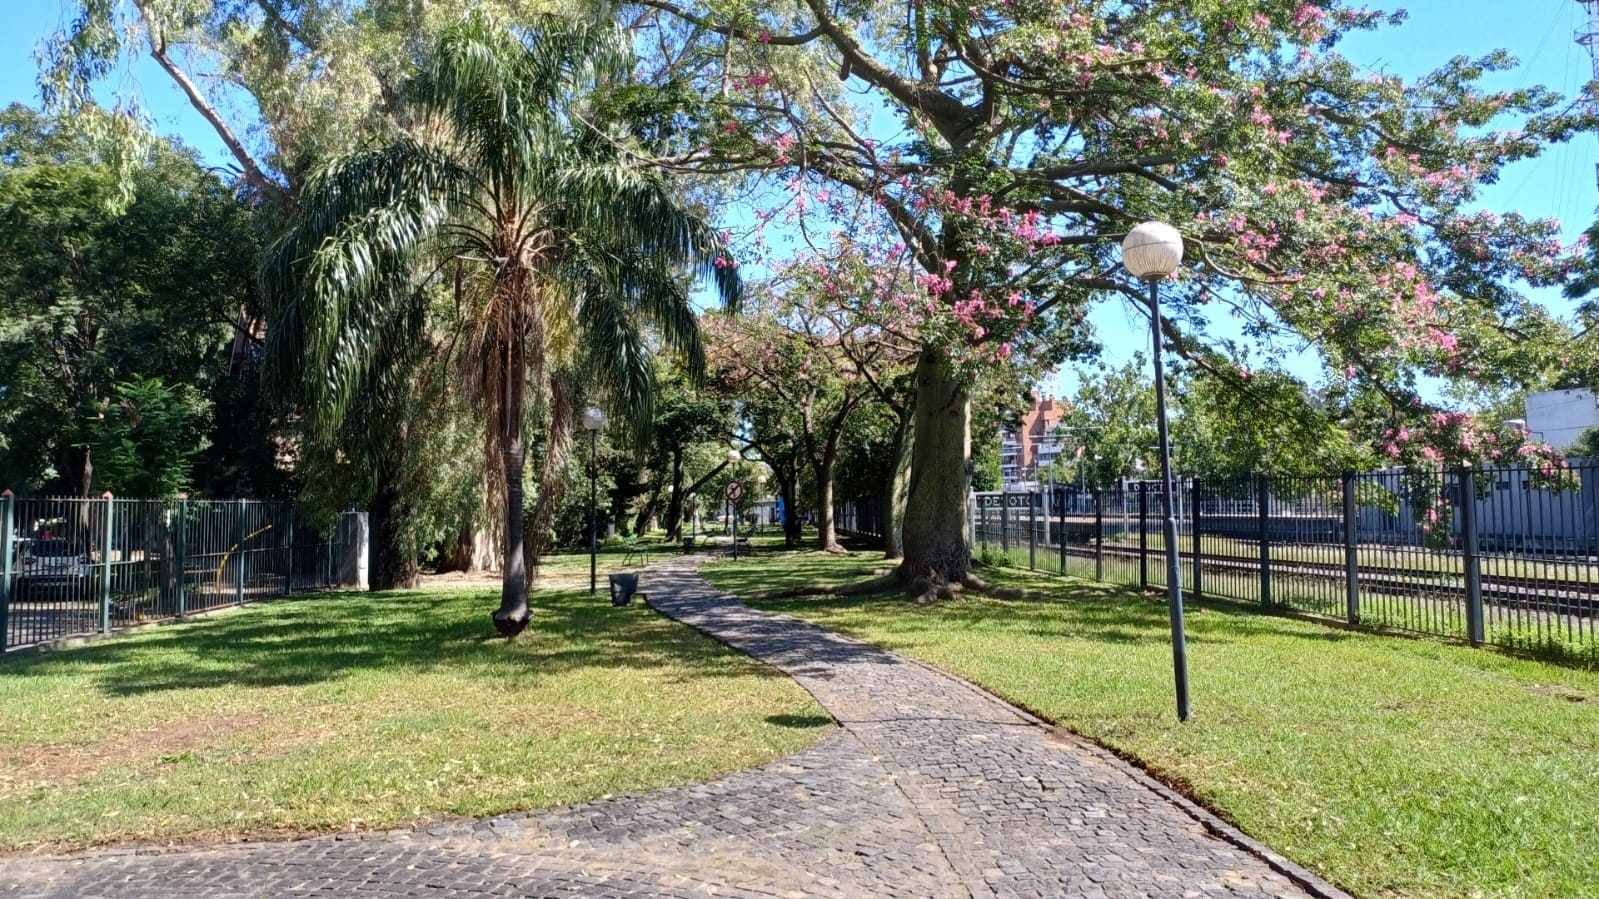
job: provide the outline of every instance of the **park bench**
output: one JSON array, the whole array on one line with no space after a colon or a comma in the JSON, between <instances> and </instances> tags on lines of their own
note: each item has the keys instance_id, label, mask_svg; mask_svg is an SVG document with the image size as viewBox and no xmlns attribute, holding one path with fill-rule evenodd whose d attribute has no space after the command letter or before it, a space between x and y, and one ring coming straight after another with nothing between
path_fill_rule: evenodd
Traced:
<instances>
[{"instance_id":1,"label":"park bench","mask_svg":"<svg viewBox=\"0 0 1599 899\"><path fill-rule=\"evenodd\" d=\"M636 536L629 536L624 539L625 552L623 562L624 566L630 566L636 562L643 565L648 565L648 544L640 542Z\"/></svg>"}]
</instances>

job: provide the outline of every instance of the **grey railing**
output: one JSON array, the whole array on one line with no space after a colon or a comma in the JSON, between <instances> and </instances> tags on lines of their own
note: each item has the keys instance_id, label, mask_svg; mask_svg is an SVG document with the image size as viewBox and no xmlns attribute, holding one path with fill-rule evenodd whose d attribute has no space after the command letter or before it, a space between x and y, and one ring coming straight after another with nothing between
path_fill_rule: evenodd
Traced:
<instances>
[{"instance_id":1,"label":"grey railing","mask_svg":"<svg viewBox=\"0 0 1599 899\"><path fill-rule=\"evenodd\" d=\"M1188 593L1330 617L1357 624L1565 655L1599 664L1599 461L1572 461L1554 474L1519 468L1390 471L1324 476L1255 476L1218 480L1182 479L1174 497L1183 587ZM1159 483L1133 481L1110 489L977 493L972 514L977 553L1015 564L1142 588L1165 586L1161 524L1166 514Z\"/></svg>"},{"instance_id":2,"label":"grey railing","mask_svg":"<svg viewBox=\"0 0 1599 899\"><path fill-rule=\"evenodd\" d=\"M227 499L22 498L0 494L0 647L6 650L168 618L174 618L300 590L321 588L334 584L340 576L337 542L309 527L291 502Z\"/></svg>"}]
</instances>

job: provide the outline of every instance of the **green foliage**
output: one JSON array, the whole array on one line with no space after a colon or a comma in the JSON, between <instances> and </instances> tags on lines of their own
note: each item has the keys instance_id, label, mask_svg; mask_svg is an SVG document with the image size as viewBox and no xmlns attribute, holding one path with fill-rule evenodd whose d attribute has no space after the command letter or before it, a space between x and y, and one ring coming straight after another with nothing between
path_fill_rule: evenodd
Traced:
<instances>
[{"instance_id":1,"label":"green foliage","mask_svg":"<svg viewBox=\"0 0 1599 899\"><path fill-rule=\"evenodd\" d=\"M751 442L782 483L809 482L809 502L822 524L817 538L822 549L837 545L832 520L837 470L846 433L853 429L861 411L877 394L858 364L862 348L848 326L827 314L812 285L802 282L790 291L760 295L746 317L710 322L710 384L724 396L737 402L749 428ZM865 349L874 355L879 346Z\"/></svg>"},{"instance_id":2,"label":"green foliage","mask_svg":"<svg viewBox=\"0 0 1599 899\"><path fill-rule=\"evenodd\" d=\"M14 105L0 113L0 385L0 419L7 451L0 462L0 481L81 495L96 491L94 449L121 446L121 435L107 434L105 414L117 385L162 384L200 420L213 386L226 377L233 320L253 304L253 254L258 242L254 213L185 150L162 142L151 147L131 172L132 197L121 203L111 167L75 132L25 107ZM201 446L200 433L179 429L187 445L171 447L172 457L190 458ZM145 485L172 484L189 479L164 470Z\"/></svg>"},{"instance_id":3,"label":"green foliage","mask_svg":"<svg viewBox=\"0 0 1599 899\"><path fill-rule=\"evenodd\" d=\"M122 161L140 155L154 140L143 93L118 83L119 105L113 111L96 107L92 98L98 86L147 57L154 60L207 118L234 156L245 184L257 195L276 202L291 199L309 172L324 160L350 151L377 136L393 136L395 91L442 32L473 10L525 20L550 6L541 0L430 0L426 4L397 0L301 0L257 3L232 0L185 0L159 3L70 0L62 17L65 27L44 39L40 54L40 84L48 110L71 115L82 132L106 148L121 173L130 170ZM251 102L231 102L242 94Z\"/></svg>"},{"instance_id":4,"label":"green foliage","mask_svg":"<svg viewBox=\"0 0 1599 899\"><path fill-rule=\"evenodd\" d=\"M1291 377L1277 371L1254 372L1240 385L1228 385L1187 365L1168 372L1168 397L1174 467L1179 473L1204 478L1232 478L1255 473L1308 474L1363 470L1374 464L1374 455L1357 448L1343 422L1347 412L1335 396L1310 391ZM1158 477L1156 408L1150 361L1139 353L1126 365L1084 377L1060 423L1064 453L1056 479L1075 482L1079 464L1089 485L1107 486L1120 477L1137 476L1142 461L1144 477ZM1084 447L1080 462L1076 454L1076 446Z\"/></svg>"},{"instance_id":5,"label":"green foliage","mask_svg":"<svg viewBox=\"0 0 1599 899\"><path fill-rule=\"evenodd\" d=\"M1592 459L1599 459L1599 427L1586 429L1573 444L1565 450L1568 456Z\"/></svg>"},{"instance_id":6,"label":"green foliage","mask_svg":"<svg viewBox=\"0 0 1599 899\"><path fill-rule=\"evenodd\" d=\"M684 513L684 496L701 477L721 463L734 431L732 404L725 398L694 383L686 369L659 356L654 361L657 386L652 417L640 465L636 466L628 496L619 498L624 504L636 500L635 518L642 527L655 517L670 535L679 532ZM619 487L627 479L618 479Z\"/></svg>"},{"instance_id":7,"label":"green foliage","mask_svg":"<svg viewBox=\"0 0 1599 899\"><path fill-rule=\"evenodd\" d=\"M1254 472L1286 474L1320 474L1352 470L1366 470L1376 465L1375 452L1358 444L1349 425L1350 412L1339 391L1314 390L1280 370L1255 371L1239 385L1228 385L1187 365L1172 376L1171 400L1173 404L1172 438L1178 466L1182 472L1202 477L1232 477Z\"/></svg>"},{"instance_id":8,"label":"green foliage","mask_svg":"<svg viewBox=\"0 0 1599 899\"><path fill-rule=\"evenodd\" d=\"M836 256L870 260L868 305L886 330L953 363L967 385L986 372L1070 359L1085 344L1089 306L1108 298L1146 316L1149 290L1120 265L1119 244L1134 224L1154 219L1175 224L1188 246L1186 264L1163 285L1162 339L1173 356L1246 399L1208 398L1199 409L1223 418L1258 406L1297 422L1267 422L1232 444L1196 443L1198 468L1224 472L1251 450L1275 450L1272 466L1299 469L1360 458L1331 431L1352 431L1354 446L1381 445L1384 428L1413 435L1395 460L1457 463L1481 454L1484 432L1465 433L1417 394L1423 377L1519 388L1552 370L1569 347L1572 329L1532 300L1529 289L1561 284L1580 273L1586 261L1559 241L1558 223L1478 210L1479 189L1513 164L1594 127L1594 110L1537 86L1498 91L1487 85L1515 62L1503 52L1453 59L1414 81L1362 70L1336 51L1343 36L1400 20L1336 0L1131 4L1117 0L804 4L797 7L688 0L646 5L650 20L669 19L644 71L671 93L661 115L694 124L665 150L676 164L709 172L756 171L783 185L769 214L798 219L811 260L825 273ZM966 476L958 427L928 435L914 481L947 483ZM1343 381L1342 393L1292 382L1280 362L1307 346L1326 366L1313 381ZM957 542L958 515L950 507L913 537L930 552ZM1104 479L1143 451L1130 433L1118 439ZM1208 323L1233 318L1245 340L1221 338ZM858 301L856 266L848 266L838 296ZM1246 350L1270 377L1239 367ZM844 85L812 75L833 67Z\"/></svg>"},{"instance_id":9,"label":"green foliage","mask_svg":"<svg viewBox=\"0 0 1599 899\"><path fill-rule=\"evenodd\" d=\"M200 441L206 422L206 405L193 389L183 385L168 385L153 377L136 376L133 380L115 385L101 416L93 449L99 485L118 495L130 497L171 497L189 485L193 460L200 447Z\"/></svg>"},{"instance_id":10,"label":"green foliage","mask_svg":"<svg viewBox=\"0 0 1599 899\"><path fill-rule=\"evenodd\" d=\"M1138 353L1124 366L1084 376L1060 421L1063 453L1074 470L1071 482L1076 483L1079 466L1089 487L1110 487L1124 477L1157 477L1159 470L1156 448L1155 405L1148 357ZM1084 449L1080 459L1076 453L1078 445Z\"/></svg>"},{"instance_id":11,"label":"green foliage","mask_svg":"<svg viewBox=\"0 0 1599 899\"><path fill-rule=\"evenodd\" d=\"M864 407L850 423L841 442L840 457L836 474L837 495L843 499L884 496L894 469L898 413L884 403L874 403Z\"/></svg>"},{"instance_id":12,"label":"green foliage","mask_svg":"<svg viewBox=\"0 0 1599 899\"><path fill-rule=\"evenodd\" d=\"M476 378L491 405L500 402L488 388L508 381L521 366L494 349L495 341L512 341L519 353L530 320L549 316L530 358L541 368L556 350L592 349L598 376L633 422L647 422L653 386L640 318L654 323L666 344L686 355L692 372L701 356L697 326L680 279L686 272L706 277L730 304L738 299L737 273L721 264L721 241L707 223L679 207L659 176L631 162L618 148L551 110L579 111L587 94L619 76L624 57L619 36L607 24L542 20L534 30L514 30L478 15L447 32L404 93L417 119L442 118L454 140L408 138L332 160L311 179L301 199L305 214L271 249L265 271L280 305L276 377L287 381L302 372L313 421L326 428L341 422L367 378L382 370L382 360L415 342L425 317L412 286L438 264L473 265L458 281L464 298L487 310L510 295L510 317L493 331L466 330L468 353L487 366ZM527 218L488 200L508 191L529 203L537 197L540 215ZM536 238L560 245L563 252L535 252L527 242ZM563 347L557 334L577 338Z\"/></svg>"},{"instance_id":13,"label":"green foliage","mask_svg":"<svg viewBox=\"0 0 1599 899\"><path fill-rule=\"evenodd\" d=\"M972 438L972 456L973 460L972 489L976 491L998 491L1003 483L1003 469L1001 451L1001 437L998 428L976 428Z\"/></svg>"},{"instance_id":14,"label":"green foliage","mask_svg":"<svg viewBox=\"0 0 1599 899\"><path fill-rule=\"evenodd\" d=\"M408 403L415 366L432 354L457 371L462 398L482 416L491 484L502 489L507 557L503 622L527 620L519 557L539 553L548 534L561 534L570 430L578 399L601 398L621 427L646 430L656 394L651 356L662 347L682 355L691 378L703 370L703 351L688 288L695 277L712 285L726 304L736 308L740 286L717 231L683 206L661 176L630 152L625 124L595 121L587 98L624 79L629 54L625 36L607 20L537 16L522 28L476 13L444 29L418 70L396 89L403 116L414 128L390 141L330 159L307 178L294 224L269 247L262 276L274 306L266 374L280 389L303 402L312 434L326 442L365 428L365 447L393 446L392 435L370 426L396 417L361 413ZM384 496L407 461L378 455L376 500L403 512L407 494ZM531 540L524 540L524 467L530 456L541 463ZM450 301L432 302L446 272ZM525 438L529 425L544 441L536 448Z\"/></svg>"}]
</instances>

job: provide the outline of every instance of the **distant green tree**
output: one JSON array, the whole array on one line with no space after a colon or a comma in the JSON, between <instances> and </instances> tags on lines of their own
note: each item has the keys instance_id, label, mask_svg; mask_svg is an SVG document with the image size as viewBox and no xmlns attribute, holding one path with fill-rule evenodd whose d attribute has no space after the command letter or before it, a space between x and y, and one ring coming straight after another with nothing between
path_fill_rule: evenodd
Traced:
<instances>
[{"instance_id":1,"label":"distant green tree","mask_svg":"<svg viewBox=\"0 0 1599 899\"><path fill-rule=\"evenodd\" d=\"M1174 464L1180 473L1204 478L1237 477L1253 473L1322 474L1370 467L1378 463L1372 448L1353 439L1352 413L1344 389L1315 391L1289 375L1273 370L1252 371L1234 386L1183 367L1171 377L1173 411L1172 432Z\"/></svg>"},{"instance_id":2,"label":"distant green tree","mask_svg":"<svg viewBox=\"0 0 1599 899\"><path fill-rule=\"evenodd\" d=\"M207 415L205 400L188 385L168 385L157 377L138 376L114 386L105 408L99 413L93 450L101 486L118 495L136 497L169 497L189 486L194 456L198 453Z\"/></svg>"},{"instance_id":3,"label":"distant green tree","mask_svg":"<svg viewBox=\"0 0 1599 899\"><path fill-rule=\"evenodd\" d=\"M669 541L681 538L686 494L703 490L710 471L723 463L734 431L731 404L725 399L697 386L681 368L662 360L657 363L657 391L642 473L646 477L636 517L637 529L641 531L658 517Z\"/></svg>"},{"instance_id":4,"label":"distant green tree","mask_svg":"<svg viewBox=\"0 0 1599 899\"><path fill-rule=\"evenodd\" d=\"M1584 431L1579 437L1566 451L1569 456L1588 459L1599 459L1599 426Z\"/></svg>"},{"instance_id":5,"label":"distant green tree","mask_svg":"<svg viewBox=\"0 0 1599 899\"><path fill-rule=\"evenodd\" d=\"M90 143L63 125L21 105L0 111L0 430L6 451L0 455L0 480L87 497L106 484L96 477L98 451L122 445L107 433L109 407L128 399L116 392L124 384L153 402L152 384L164 384L200 415L214 381L226 373L241 308L254 303L255 248L259 245L253 211L186 149L159 142L140 158L131 176L132 200L118 204L115 174ZM185 432L186 446L173 448L174 456L191 459L202 436ZM168 472L144 483L147 489L188 479Z\"/></svg>"}]
</instances>

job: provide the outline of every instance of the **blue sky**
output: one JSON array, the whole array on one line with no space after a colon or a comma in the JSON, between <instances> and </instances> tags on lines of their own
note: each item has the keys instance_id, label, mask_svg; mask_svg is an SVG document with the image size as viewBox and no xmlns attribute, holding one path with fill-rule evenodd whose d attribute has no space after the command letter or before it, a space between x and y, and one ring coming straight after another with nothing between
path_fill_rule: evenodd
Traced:
<instances>
[{"instance_id":1,"label":"blue sky","mask_svg":"<svg viewBox=\"0 0 1599 899\"><path fill-rule=\"evenodd\" d=\"M1341 51L1359 64L1412 78L1458 55L1477 56L1502 47L1518 57L1521 65L1488 81L1491 88L1511 88L1540 84L1571 97L1593 76L1588 52L1574 43L1573 32L1584 24L1585 13L1576 0L1422 0L1401 6L1411 13L1406 24L1346 40ZM1484 189L1481 206L1499 211L1516 210L1531 216L1557 218L1563 225L1569 243L1594 219L1599 190L1595 184L1595 163L1599 161L1599 137L1584 135L1533 160L1510 167L1500 182ZM37 104L35 46L44 36L63 25L67 14L62 4L40 0L0 0L8 15L0 37L0 94L9 100ZM218 164L232 163L215 136L161 72L149 63L115 75L106 92L138 93L161 131L176 135ZM1091 315L1106 346L1106 360L1115 364L1148 347L1147 322L1118 300L1099 305ZM1069 392L1077 377L1065 371L1049 385L1057 392ZM1563 313L1569 306L1552 290L1537 297ZM1290 365L1306 375L1308 362Z\"/></svg>"}]
</instances>

